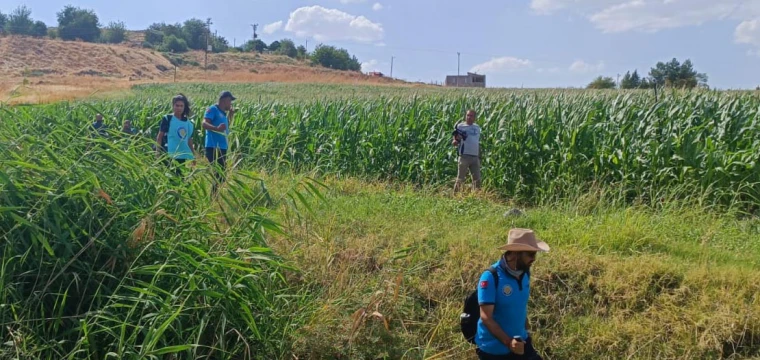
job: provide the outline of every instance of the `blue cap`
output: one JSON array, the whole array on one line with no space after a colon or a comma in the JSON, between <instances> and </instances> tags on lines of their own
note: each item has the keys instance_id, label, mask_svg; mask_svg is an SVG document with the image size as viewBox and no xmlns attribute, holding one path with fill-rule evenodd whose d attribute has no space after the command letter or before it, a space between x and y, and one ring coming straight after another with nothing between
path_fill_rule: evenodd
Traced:
<instances>
[{"instance_id":1,"label":"blue cap","mask_svg":"<svg viewBox=\"0 0 760 360\"><path fill-rule=\"evenodd\" d=\"M236 100L236 99L232 94L230 91L222 91L219 96L219 99L229 98L232 100Z\"/></svg>"}]
</instances>

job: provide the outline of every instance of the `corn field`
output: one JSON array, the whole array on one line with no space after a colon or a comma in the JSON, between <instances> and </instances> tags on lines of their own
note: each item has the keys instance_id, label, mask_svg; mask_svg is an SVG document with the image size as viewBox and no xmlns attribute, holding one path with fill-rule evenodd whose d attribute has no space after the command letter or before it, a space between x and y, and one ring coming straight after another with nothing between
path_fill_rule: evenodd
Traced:
<instances>
[{"instance_id":1,"label":"corn field","mask_svg":"<svg viewBox=\"0 0 760 360\"><path fill-rule=\"evenodd\" d=\"M452 129L469 107L477 111L483 132L481 143L484 186L507 198L533 204L557 201L601 188L614 190L626 202L641 201L650 205L676 198L690 198L706 205L738 206L744 210L755 210L760 196L760 100L755 93L672 92L656 101L651 93L635 92L532 91L468 92L433 90L418 96L412 89L399 89L400 96L393 96L394 89L377 89L374 93L361 87L340 87L338 94L356 94L357 100L306 98L306 93L316 97L327 92L313 84L289 97L282 88L272 85L259 85L250 89L238 85L237 115L230 137L237 160L247 168L290 168L299 171L316 169L330 173L427 185L451 185L456 174L456 150L450 145ZM146 139L154 139L160 116L169 112L168 98L180 87L150 87L145 89L137 99L88 105L56 105L16 110L37 118L40 111L59 114L82 127L93 118L94 108L119 120L129 119L147 134ZM196 129L200 129L203 111L222 87L206 84L190 89ZM202 131L195 133L195 144L202 144ZM280 100L259 100L263 93Z\"/></svg>"}]
</instances>

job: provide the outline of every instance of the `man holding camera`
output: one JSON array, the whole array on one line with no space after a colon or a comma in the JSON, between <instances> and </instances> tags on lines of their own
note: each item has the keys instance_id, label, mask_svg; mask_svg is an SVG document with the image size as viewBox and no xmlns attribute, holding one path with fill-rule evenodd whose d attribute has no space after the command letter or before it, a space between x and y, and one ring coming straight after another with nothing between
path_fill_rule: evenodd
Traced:
<instances>
[{"instance_id":1,"label":"man holding camera","mask_svg":"<svg viewBox=\"0 0 760 360\"><path fill-rule=\"evenodd\" d=\"M507 244L499 249L505 252L499 261L492 265L495 271L486 271L481 275L477 291L480 313L475 340L477 347L476 352L480 360L542 360L541 356L536 352L528 333L528 304L530 293L530 269L536 258L537 252L547 252L551 248L544 242L539 240L533 230L516 228L509 231Z\"/></svg>"},{"instance_id":2,"label":"man holding camera","mask_svg":"<svg viewBox=\"0 0 760 360\"><path fill-rule=\"evenodd\" d=\"M458 163L458 172L456 182L454 188L454 192L458 192L466 179L468 172L472 174L473 182L473 188L479 189L481 184L481 170L479 144L481 129L475 122L477 113L473 110L468 110L466 114L465 123L460 123L456 125L453 137L452 145L458 147L458 152L459 156Z\"/></svg>"}]
</instances>

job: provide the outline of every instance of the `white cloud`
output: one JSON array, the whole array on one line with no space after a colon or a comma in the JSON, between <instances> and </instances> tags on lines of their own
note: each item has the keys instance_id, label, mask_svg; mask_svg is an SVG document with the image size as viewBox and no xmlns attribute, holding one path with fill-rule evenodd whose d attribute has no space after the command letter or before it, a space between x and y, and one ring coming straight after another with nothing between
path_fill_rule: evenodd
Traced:
<instances>
[{"instance_id":1,"label":"white cloud","mask_svg":"<svg viewBox=\"0 0 760 360\"><path fill-rule=\"evenodd\" d=\"M379 11L383 9L383 5L379 3L375 3L372 8L375 11Z\"/></svg>"},{"instance_id":2,"label":"white cloud","mask_svg":"<svg viewBox=\"0 0 760 360\"><path fill-rule=\"evenodd\" d=\"M283 21L278 21L273 23L265 25L263 28L263 32L266 34L272 34L281 29L283 25Z\"/></svg>"},{"instance_id":3,"label":"white cloud","mask_svg":"<svg viewBox=\"0 0 760 360\"><path fill-rule=\"evenodd\" d=\"M339 1L343 4L358 3L366 2L368 0L341 0Z\"/></svg>"},{"instance_id":4,"label":"white cloud","mask_svg":"<svg viewBox=\"0 0 760 360\"><path fill-rule=\"evenodd\" d=\"M380 23L375 23L363 16L355 16L336 9L329 9L316 5L315 6L303 7L297 9L292 12L286 25L284 30L295 33L298 37L312 37L318 41L350 40L369 43L378 41L382 39L384 35L384 29Z\"/></svg>"},{"instance_id":5,"label":"white cloud","mask_svg":"<svg viewBox=\"0 0 760 360\"><path fill-rule=\"evenodd\" d=\"M752 20L743 22L738 25L735 30L735 41L738 43L749 44L754 45L760 47L760 18Z\"/></svg>"},{"instance_id":6,"label":"white cloud","mask_svg":"<svg viewBox=\"0 0 760 360\"><path fill-rule=\"evenodd\" d=\"M729 19L747 20L760 16L760 1L751 0L603 0L531 0L531 7L535 12L545 15L560 11L570 11L582 15L602 31L610 33L637 30L635 31L654 32L665 29L700 25L708 22Z\"/></svg>"},{"instance_id":7,"label":"white cloud","mask_svg":"<svg viewBox=\"0 0 760 360\"><path fill-rule=\"evenodd\" d=\"M368 61L361 64L361 71L364 72L378 71L378 67L379 63L377 60L373 59Z\"/></svg>"},{"instance_id":8,"label":"white cloud","mask_svg":"<svg viewBox=\"0 0 760 360\"><path fill-rule=\"evenodd\" d=\"M570 65L569 70L576 73L583 73L598 72L603 70L605 66L603 61L596 64L589 64L582 60L577 60Z\"/></svg>"},{"instance_id":9,"label":"white cloud","mask_svg":"<svg viewBox=\"0 0 760 360\"><path fill-rule=\"evenodd\" d=\"M532 67L532 61L525 59L521 59L509 56L505 57L494 58L486 62L474 66L470 71L476 73L501 73L512 72L521 70Z\"/></svg>"}]
</instances>

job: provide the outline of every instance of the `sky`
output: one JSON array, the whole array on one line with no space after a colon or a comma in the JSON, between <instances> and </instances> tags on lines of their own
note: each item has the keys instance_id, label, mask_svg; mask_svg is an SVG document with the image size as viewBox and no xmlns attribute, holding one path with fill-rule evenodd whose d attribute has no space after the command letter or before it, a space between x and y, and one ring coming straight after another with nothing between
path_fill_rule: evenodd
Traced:
<instances>
[{"instance_id":1,"label":"sky","mask_svg":"<svg viewBox=\"0 0 760 360\"><path fill-rule=\"evenodd\" d=\"M155 22L177 23L190 18L212 19L211 29L237 45L252 38L252 24L258 24L258 36L267 43L284 38L290 38L312 50L321 43L345 48L361 61L363 71L380 71L389 76L393 62L393 76L410 81L444 82L446 76L471 71L487 75L487 87L583 87L599 75L622 78L626 71L637 70L644 75L659 61L691 59L696 70L708 74L710 87L721 89L754 88L760 84L760 0L379 0L226 0L217 2L193 0L171 1L137 0L108 2L99 0L2 0L0 11L7 14L19 5L31 7L33 18L55 27L56 13L68 4L94 10L103 24L113 21L124 21L130 30L140 30Z\"/></svg>"}]
</instances>

